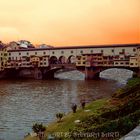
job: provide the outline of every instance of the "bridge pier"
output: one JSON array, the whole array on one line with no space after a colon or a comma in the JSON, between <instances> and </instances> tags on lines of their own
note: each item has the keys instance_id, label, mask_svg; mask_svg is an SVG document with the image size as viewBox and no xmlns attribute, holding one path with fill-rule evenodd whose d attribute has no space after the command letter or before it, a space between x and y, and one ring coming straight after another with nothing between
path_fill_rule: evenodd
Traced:
<instances>
[{"instance_id":1,"label":"bridge pier","mask_svg":"<svg viewBox=\"0 0 140 140\"><path fill-rule=\"evenodd\" d=\"M85 67L85 79L88 80L96 79L100 79L99 74L100 76L100 70L101 72L100 68L94 68L94 70L91 66L91 68L89 67Z\"/></svg>"},{"instance_id":2,"label":"bridge pier","mask_svg":"<svg viewBox=\"0 0 140 140\"><path fill-rule=\"evenodd\" d=\"M45 73L45 74L43 78L44 79L54 79L54 72L49 72Z\"/></svg>"},{"instance_id":3,"label":"bridge pier","mask_svg":"<svg viewBox=\"0 0 140 140\"><path fill-rule=\"evenodd\" d=\"M140 77L140 67L136 73L137 77Z\"/></svg>"},{"instance_id":4,"label":"bridge pier","mask_svg":"<svg viewBox=\"0 0 140 140\"><path fill-rule=\"evenodd\" d=\"M35 68L34 71L34 78L38 80L39 80L43 79L43 75L42 72L39 68Z\"/></svg>"},{"instance_id":5,"label":"bridge pier","mask_svg":"<svg viewBox=\"0 0 140 140\"><path fill-rule=\"evenodd\" d=\"M54 79L54 77L56 70L55 69L53 70L49 67L45 68L43 68L42 71L42 79Z\"/></svg>"},{"instance_id":6,"label":"bridge pier","mask_svg":"<svg viewBox=\"0 0 140 140\"><path fill-rule=\"evenodd\" d=\"M135 69L131 70L133 71L133 77L140 77L140 68L139 69Z\"/></svg>"},{"instance_id":7,"label":"bridge pier","mask_svg":"<svg viewBox=\"0 0 140 140\"><path fill-rule=\"evenodd\" d=\"M139 67L138 76L139 78L140 76L140 69Z\"/></svg>"},{"instance_id":8,"label":"bridge pier","mask_svg":"<svg viewBox=\"0 0 140 140\"><path fill-rule=\"evenodd\" d=\"M10 79L14 79L19 78L19 70L18 70L14 68L12 69L6 69L1 73L0 74L1 74L0 78L1 78L8 79L6 78Z\"/></svg>"}]
</instances>

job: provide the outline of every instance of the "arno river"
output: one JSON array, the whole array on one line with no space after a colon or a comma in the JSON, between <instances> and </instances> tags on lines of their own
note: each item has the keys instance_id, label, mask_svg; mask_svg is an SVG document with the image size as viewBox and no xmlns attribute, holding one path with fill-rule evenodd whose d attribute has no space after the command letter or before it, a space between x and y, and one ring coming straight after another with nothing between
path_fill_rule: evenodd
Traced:
<instances>
[{"instance_id":1,"label":"arno river","mask_svg":"<svg viewBox=\"0 0 140 140\"><path fill-rule=\"evenodd\" d=\"M81 75L73 72L72 75L75 79L71 79L65 74L62 75L61 80L48 80L44 81L38 80L0 80L0 140L22 140L26 134L32 131L32 125L36 122L41 122L46 125L54 120L55 120L55 113L62 112L66 113L71 111L71 104L76 102L79 106L80 98L85 98L88 103L92 100L95 100L99 98L111 96L111 95L118 87L122 85L120 82L109 80L96 80L98 81L93 80L87 81L83 80ZM63 80L63 75L66 75ZM74 77L78 76L77 79ZM108 78L108 72L107 75Z\"/></svg>"}]
</instances>

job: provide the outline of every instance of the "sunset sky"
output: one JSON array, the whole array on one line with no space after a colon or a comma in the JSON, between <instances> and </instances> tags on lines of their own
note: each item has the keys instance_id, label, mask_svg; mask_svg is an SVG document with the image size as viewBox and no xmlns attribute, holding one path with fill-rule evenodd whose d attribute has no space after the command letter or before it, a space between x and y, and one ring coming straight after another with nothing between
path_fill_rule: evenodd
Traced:
<instances>
[{"instance_id":1,"label":"sunset sky","mask_svg":"<svg viewBox=\"0 0 140 140\"><path fill-rule=\"evenodd\" d=\"M45 43L51 45L57 46L84 45L107 44L134 43L140 43L140 0L0 0L0 39L4 42L8 42L14 40L16 41L22 39L29 40L34 44Z\"/></svg>"}]
</instances>

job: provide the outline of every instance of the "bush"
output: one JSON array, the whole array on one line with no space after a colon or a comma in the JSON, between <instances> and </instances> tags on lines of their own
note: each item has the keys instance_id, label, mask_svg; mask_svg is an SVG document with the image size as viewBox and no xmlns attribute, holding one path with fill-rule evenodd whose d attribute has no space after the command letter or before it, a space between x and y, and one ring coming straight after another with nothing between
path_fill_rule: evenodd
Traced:
<instances>
[{"instance_id":1,"label":"bush","mask_svg":"<svg viewBox=\"0 0 140 140\"><path fill-rule=\"evenodd\" d=\"M35 123L32 128L33 131L38 134L40 132L44 132L46 130L45 126L43 126L42 122L41 124Z\"/></svg>"},{"instance_id":2,"label":"bush","mask_svg":"<svg viewBox=\"0 0 140 140\"><path fill-rule=\"evenodd\" d=\"M58 113L57 112L56 117L58 120L59 123L64 115L63 113Z\"/></svg>"}]
</instances>

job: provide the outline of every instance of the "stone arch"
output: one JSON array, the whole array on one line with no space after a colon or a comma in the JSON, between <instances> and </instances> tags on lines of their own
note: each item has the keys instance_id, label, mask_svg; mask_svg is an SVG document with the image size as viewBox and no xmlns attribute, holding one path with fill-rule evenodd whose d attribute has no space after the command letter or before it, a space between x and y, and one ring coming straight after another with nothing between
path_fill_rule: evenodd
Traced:
<instances>
[{"instance_id":1,"label":"stone arch","mask_svg":"<svg viewBox=\"0 0 140 140\"><path fill-rule=\"evenodd\" d=\"M62 64L66 63L66 59L67 60L65 56L60 56L59 59L59 63Z\"/></svg>"},{"instance_id":2,"label":"stone arch","mask_svg":"<svg viewBox=\"0 0 140 140\"><path fill-rule=\"evenodd\" d=\"M67 63L73 64L76 63L76 57L74 55L70 55L67 60Z\"/></svg>"},{"instance_id":3,"label":"stone arch","mask_svg":"<svg viewBox=\"0 0 140 140\"><path fill-rule=\"evenodd\" d=\"M128 81L126 80L134 76L134 73L136 73L136 76L140 76L138 75L139 73L137 69L126 68L118 67L115 68L115 67L108 68L110 67L102 67L90 68L91 67L87 68L84 71L86 80L87 79L97 79L101 77L102 78L116 80ZM104 74L106 75L103 76L103 72L106 72L104 71L108 71L109 72Z\"/></svg>"},{"instance_id":4,"label":"stone arch","mask_svg":"<svg viewBox=\"0 0 140 140\"><path fill-rule=\"evenodd\" d=\"M56 56L51 56L49 60L49 63L52 64L58 64L58 60Z\"/></svg>"},{"instance_id":5,"label":"stone arch","mask_svg":"<svg viewBox=\"0 0 140 140\"><path fill-rule=\"evenodd\" d=\"M129 68L119 68L115 67L117 68L113 67L115 68L107 68L103 69L99 72L99 76L103 78L112 79L116 80L120 78L120 79L123 78L121 79L126 79L126 80L132 77L134 76L132 75L136 72L135 71Z\"/></svg>"}]
</instances>

